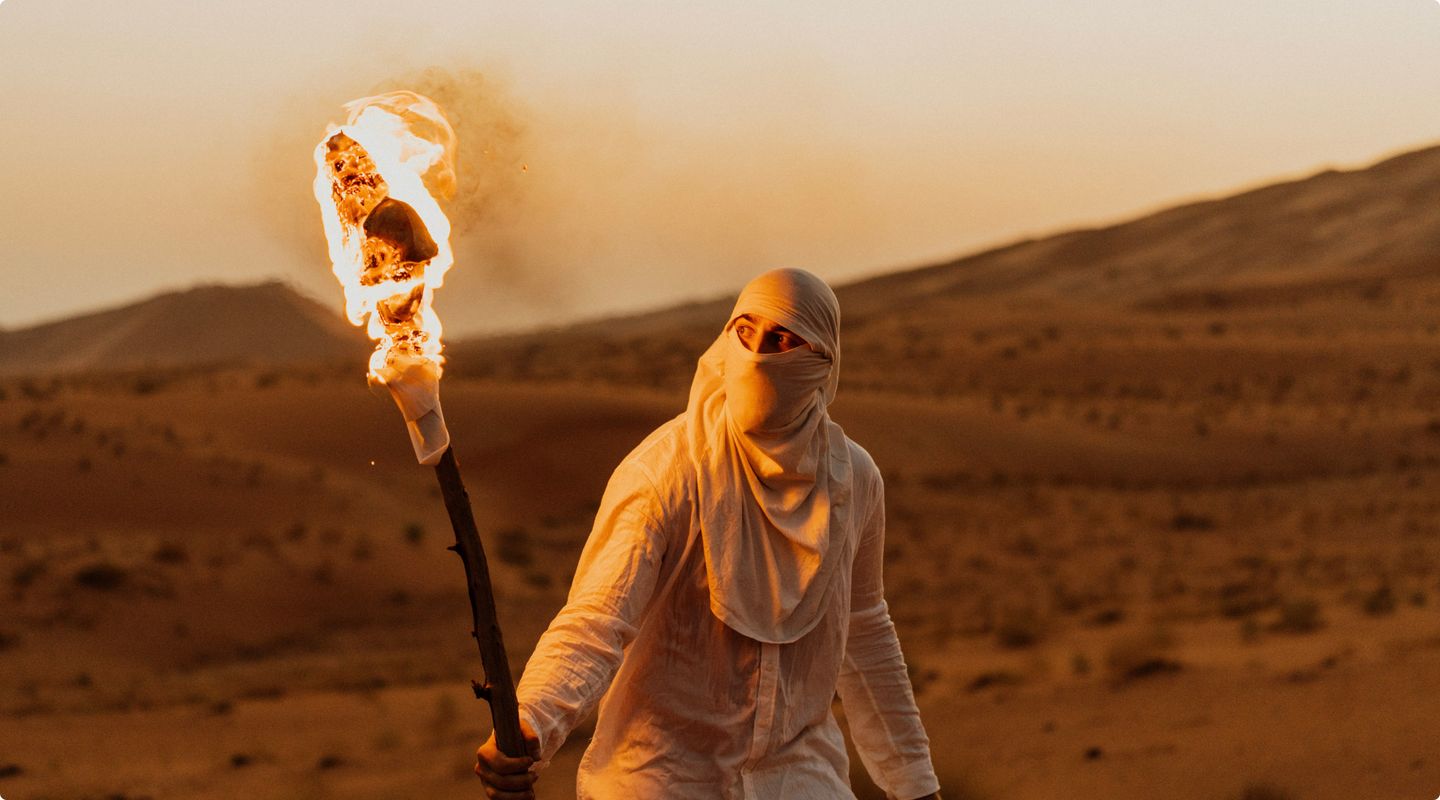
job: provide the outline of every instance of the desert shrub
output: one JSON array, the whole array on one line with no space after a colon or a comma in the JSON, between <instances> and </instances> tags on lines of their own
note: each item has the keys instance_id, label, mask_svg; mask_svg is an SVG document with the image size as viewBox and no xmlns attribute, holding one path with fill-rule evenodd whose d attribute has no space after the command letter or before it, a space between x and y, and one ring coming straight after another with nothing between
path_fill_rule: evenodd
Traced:
<instances>
[{"instance_id":1,"label":"desert shrub","mask_svg":"<svg viewBox=\"0 0 1440 800\"><path fill-rule=\"evenodd\" d=\"M497 556L502 562L515 567L528 567L533 564L534 558L528 533L524 528L516 526L503 529L497 534L498 541Z\"/></svg>"},{"instance_id":2,"label":"desert shrub","mask_svg":"<svg viewBox=\"0 0 1440 800\"><path fill-rule=\"evenodd\" d=\"M73 579L76 584L82 587L99 591L112 591L121 587L126 583L129 577L128 571L108 561L101 561L83 567L74 574Z\"/></svg>"},{"instance_id":3,"label":"desert shrub","mask_svg":"<svg viewBox=\"0 0 1440 800\"><path fill-rule=\"evenodd\" d=\"M1393 591L1388 583L1382 583L1371 592L1366 595L1362 602L1362 609L1368 616L1385 616L1394 612L1396 605L1396 600Z\"/></svg>"},{"instance_id":4,"label":"desert shrub","mask_svg":"<svg viewBox=\"0 0 1440 800\"><path fill-rule=\"evenodd\" d=\"M162 542L152 554L152 559L158 563L175 565L187 563L189 559L188 551L181 544L173 542Z\"/></svg>"},{"instance_id":5,"label":"desert shrub","mask_svg":"<svg viewBox=\"0 0 1440 800\"><path fill-rule=\"evenodd\" d=\"M991 687L1019 685L1024 682L1024 677L1016 672L1008 670L993 670L980 673L966 685L969 692L977 692Z\"/></svg>"},{"instance_id":6,"label":"desert shrub","mask_svg":"<svg viewBox=\"0 0 1440 800\"><path fill-rule=\"evenodd\" d=\"M39 560L30 560L18 566L11 575L12 586L17 589L24 589L33 584L35 580L44 575L49 570L46 562Z\"/></svg>"},{"instance_id":7,"label":"desert shrub","mask_svg":"<svg viewBox=\"0 0 1440 800\"><path fill-rule=\"evenodd\" d=\"M1172 517L1171 524L1172 529L1176 531L1209 531L1215 529L1215 522L1211 516L1189 512L1178 512Z\"/></svg>"},{"instance_id":8,"label":"desert shrub","mask_svg":"<svg viewBox=\"0 0 1440 800\"><path fill-rule=\"evenodd\" d=\"M1028 607L1018 607L1001 610L995 629L997 643L1006 648L1017 649L1037 644L1043 637L1045 632L1045 622L1035 609Z\"/></svg>"},{"instance_id":9,"label":"desert shrub","mask_svg":"<svg viewBox=\"0 0 1440 800\"><path fill-rule=\"evenodd\" d=\"M1262 782L1253 782L1248 784L1235 796L1235 800L1294 800L1293 794L1273 784Z\"/></svg>"},{"instance_id":10,"label":"desert shrub","mask_svg":"<svg viewBox=\"0 0 1440 800\"><path fill-rule=\"evenodd\" d=\"M1165 629L1157 626L1151 629L1125 635L1112 641L1106 652L1105 663L1111 679L1117 686L1146 676L1179 670L1181 666L1179 662L1171 658L1170 654L1175 644L1174 637Z\"/></svg>"},{"instance_id":11,"label":"desert shrub","mask_svg":"<svg viewBox=\"0 0 1440 800\"><path fill-rule=\"evenodd\" d=\"M18 646L21 640L21 636L17 633L13 633L5 630L0 630L0 653L12 649Z\"/></svg>"},{"instance_id":12,"label":"desert shrub","mask_svg":"<svg viewBox=\"0 0 1440 800\"><path fill-rule=\"evenodd\" d=\"M356 561L366 561L373 557L374 551L373 545L368 535L362 533L357 536L352 548L351 557Z\"/></svg>"},{"instance_id":13,"label":"desert shrub","mask_svg":"<svg viewBox=\"0 0 1440 800\"><path fill-rule=\"evenodd\" d=\"M1098 610L1090 616L1089 621L1090 624L1097 627L1103 627L1117 624L1125 619L1125 614L1124 609L1119 607L1107 607Z\"/></svg>"},{"instance_id":14,"label":"desert shrub","mask_svg":"<svg viewBox=\"0 0 1440 800\"><path fill-rule=\"evenodd\" d=\"M1280 604L1278 619L1269 627L1273 631L1284 633L1301 634L1314 632L1324 625L1319 603L1311 598L1291 598Z\"/></svg>"},{"instance_id":15,"label":"desert shrub","mask_svg":"<svg viewBox=\"0 0 1440 800\"><path fill-rule=\"evenodd\" d=\"M1239 634L1241 640L1246 643L1253 643L1259 640L1261 632L1261 628L1259 623L1253 616L1245 618L1241 623Z\"/></svg>"},{"instance_id":16,"label":"desert shrub","mask_svg":"<svg viewBox=\"0 0 1440 800\"><path fill-rule=\"evenodd\" d=\"M389 752L400 748L404 743L404 737L398 730L392 727L386 727L379 732L375 737L373 744L374 749L381 752Z\"/></svg>"},{"instance_id":17,"label":"desert shrub","mask_svg":"<svg viewBox=\"0 0 1440 800\"><path fill-rule=\"evenodd\" d=\"M419 546L423 541L426 535L426 531L423 525L417 522L412 522L404 526L403 535L406 542L413 546Z\"/></svg>"},{"instance_id":18,"label":"desert shrub","mask_svg":"<svg viewBox=\"0 0 1440 800\"><path fill-rule=\"evenodd\" d=\"M131 389L135 395L146 395L154 393L164 387L166 382L164 378L158 375L142 375L136 377L132 382Z\"/></svg>"},{"instance_id":19,"label":"desert shrub","mask_svg":"<svg viewBox=\"0 0 1440 800\"><path fill-rule=\"evenodd\" d=\"M1273 607L1278 599L1273 587L1266 581L1252 578L1228 582L1220 587L1218 598L1218 610L1221 615L1231 618L1239 618Z\"/></svg>"}]
</instances>

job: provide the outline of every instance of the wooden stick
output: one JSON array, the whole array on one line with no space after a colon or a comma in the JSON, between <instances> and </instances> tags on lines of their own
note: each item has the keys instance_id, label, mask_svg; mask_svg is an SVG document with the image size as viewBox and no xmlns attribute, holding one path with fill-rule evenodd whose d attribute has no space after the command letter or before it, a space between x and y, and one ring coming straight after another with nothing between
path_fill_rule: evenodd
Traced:
<instances>
[{"instance_id":1,"label":"wooden stick","mask_svg":"<svg viewBox=\"0 0 1440 800\"><path fill-rule=\"evenodd\" d=\"M453 449L447 448L435 468L457 543L448 548L459 555L464 566L473 618L472 636L477 640L486 682L471 681L476 697L489 701L497 746L506 756L521 757L527 754L519 720L518 703L497 617L487 561L477 529L469 499L461 478Z\"/></svg>"}]
</instances>

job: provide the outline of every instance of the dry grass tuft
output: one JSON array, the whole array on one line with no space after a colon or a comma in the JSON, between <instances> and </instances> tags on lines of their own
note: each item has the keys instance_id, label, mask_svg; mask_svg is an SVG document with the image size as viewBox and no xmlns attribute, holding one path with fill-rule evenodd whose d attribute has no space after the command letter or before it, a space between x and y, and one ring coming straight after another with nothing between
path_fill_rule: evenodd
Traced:
<instances>
[{"instance_id":1,"label":"dry grass tuft","mask_svg":"<svg viewBox=\"0 0 1440 800\"><path fill-rule=\"evenodd\" d=\"M1315 599L1307 598L1291 598L1281 604L1278 619L1270 625L1270 631L1294 634L1304 634L1316 631L1325 626L1319 603Z\"/></svg>"},{"instance_id":2,"label":"dry grass tuft","mask_svg":"<svg viewBox=\"0 0 1440 800\"><path fill-rule=\"evenodd\" d=\"M1179 671L1183 665L1170 655L1175 645L1174 637L1167 629L1157 626L1147 630L1120 636L1112 642L1106 652L1105 662L1112 684L1117 688L1138 679L1154 675Z\"/></svg>"},{"instance_id":3,"label":"dry grass tuft","mask_svg":"<svg viewBox=\"0 0 1440 800\"><path fill-rule=\"evenodd\" d=\"M114 591L126 584L129 579L129 572L123 568L108 561L100 561L81 568L74 574L73 579L76 584L82 587L98 591Z\"/></svg>"},{"instance_id":4,"label":"dry grass tuft","mask_svg":"<svg viewBox=\"0 0 1440 800\"><path fill-rule=\"evenodd\" d=\"M1247 784L1238 794L1234 796L1234 800L1295 800L1295 795L1286 790L1268 782L1252 782Z\"/></svg>"}]
</instances>

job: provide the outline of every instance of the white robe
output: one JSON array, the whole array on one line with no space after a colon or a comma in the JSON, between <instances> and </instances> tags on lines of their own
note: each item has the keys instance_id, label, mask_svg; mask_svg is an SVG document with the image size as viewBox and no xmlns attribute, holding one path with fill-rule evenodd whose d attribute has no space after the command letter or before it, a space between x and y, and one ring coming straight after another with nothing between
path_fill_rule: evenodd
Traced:
<instances>
[{"instance_id":1,"label":"white robe","mask_svg":"<svg viewBox=\"0 0 1440 800\"><path fill-rule=\"evenodd\" d=\"M712 614L682 415L659 427L622 461L609 480L565 606L540 639L517 686L522 714L541 737L542 767L599 701L599 719L577 775L577 797L609 800L748 798L823 800L852 797L843 737L830 708L838 689L857 748L873 780L890 795L904 800L939 791L928 746L881 584L884 517L882 480L869 454L848 438L854 477L853 497L836 510L854 515L828 607L815 627L792 643L765 643L739 634Z\"/></svg>"}]
</instances>

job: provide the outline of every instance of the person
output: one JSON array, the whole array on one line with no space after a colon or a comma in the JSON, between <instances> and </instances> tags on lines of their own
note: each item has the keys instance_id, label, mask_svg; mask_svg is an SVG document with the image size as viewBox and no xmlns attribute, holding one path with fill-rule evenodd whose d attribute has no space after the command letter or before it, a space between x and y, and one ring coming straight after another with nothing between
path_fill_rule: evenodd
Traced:
<instances>
[{"instance_id":1,"label":"person","mask_svg":"<svg viewBox=\"0 0 1440 800\"><path fill-rule=\"evenodd\" d=\"M940 797L929 748L881 584L884 526L883 483L875 462L827 413L839 385L839 300L821 278L798 268L763 272L745 286L720 334L699 360L685 411L658 427L621 461L607 484L565 605L541 636L516 688L530 756L510 759L497 750L493 736L477 750L475 771L492 798L534 798L533 782L570 733L599 704L598 720L577 771L578 798L783 798L789 800L852 798L844 739L830 707L838 691L860 759L881 790L900 800Z\"/></svg>"}]
</instances>

